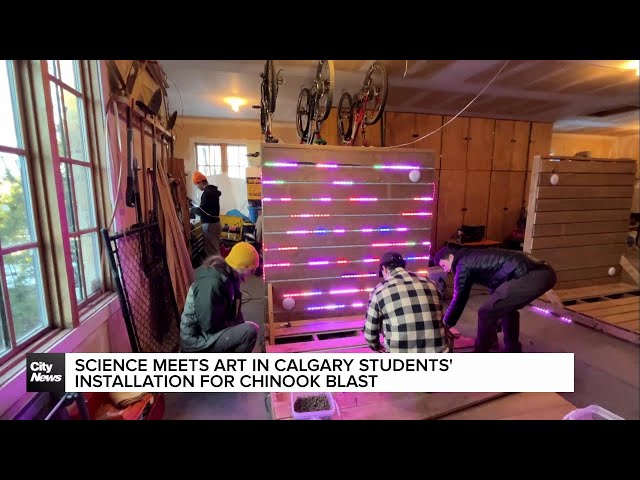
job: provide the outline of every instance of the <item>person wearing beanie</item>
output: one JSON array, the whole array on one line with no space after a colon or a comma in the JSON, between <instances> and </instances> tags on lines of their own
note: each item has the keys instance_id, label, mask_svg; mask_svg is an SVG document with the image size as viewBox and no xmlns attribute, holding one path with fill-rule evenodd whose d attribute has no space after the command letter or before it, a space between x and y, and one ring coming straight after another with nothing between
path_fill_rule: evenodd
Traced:
<instances>
[{"instance_id":1,"label":"person wearing beanie","mask_svg":"<svg viewBox=\"0 0 640 480\"><path fill-rule=\"evenodd\" d=\"M208 257L195 272L195 280L188 292L180 324L181 351L188 353L202 352L219 353L251 353L257 342L259 327L256 323L244 320L242 309L242 291L240 285L259 266L259 254L251 244L244 242L235 244L226 258L219 256Z\"/></svg>"},{"instance_id":2,"label":"person wearing beanie","mask_svg":"<svg viewBox=\"0 0 640 480\"><path fill-rule=\"evenodd\" d=\"M189 212L200 216L202 224L203 240L203 246L206 256L211 256L220 255L220 237L221 233L220 214L220 201L221 191L214 185L210 185L205 175L198 171L195 171L192 177L193 184L202 192L199 206L192 208Z\"/></svg>"},{"instance_id":3,"label":"person wearing beanie","mask_svg":"<svg viewBox=\"0 0 640 480\"><path fill-rule=\"evenodd\" d=\"M453 248L445 245L435 255L434 264L439 266L447 273L454 272L454 294L444 317L444 324L447 329L454 327L462 314L470 295L472 284L480 284L490 289L488 300L478 309L478 324L474 352L485 353L497 348L498 321L503 334L504 352L515 353L522 352L522 346L519 340L520 321L519 310L555 286L557 279L555 271L546 261L541 261L524 252L497 248L474 249L470 248Z\"/></svg>"},{"instance_id":4,"label":"person wearing beanie","mask_svg":"<svg viewBox=\"0 0 640 480\"><path fill-rule=\"evenodd\" d=\"M401 254L394 252L387 252L381 257L379 275L384 279L371 293L367 310L364 331L366 341L372 350L393 353L445 353L453 351L452 338L448 337L442 322L443 311L439 293L435 284L429 279L406 270L406 263ZM379 341L382 334L383 342Z\"/></svg>"}]
</instances>

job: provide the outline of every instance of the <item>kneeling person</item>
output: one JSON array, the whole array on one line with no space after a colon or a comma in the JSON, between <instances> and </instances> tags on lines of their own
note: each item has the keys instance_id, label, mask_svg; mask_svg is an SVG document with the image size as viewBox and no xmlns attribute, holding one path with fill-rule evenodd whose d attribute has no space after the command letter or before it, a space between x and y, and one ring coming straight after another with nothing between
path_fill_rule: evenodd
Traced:
<instances>
[{"instance_id":1,"label":"kneeling person","mask_svg":"<svg viewBox=\"0 0 640 480\"><path fill-rule=\"evenodd\" d=\"M196 279L189 290L181 318L180 331L182 352L243 353L250 353L255 347L260 326L252 322L245 322L241 309L242 295L240 284L259 266L259 256L254 247L244 241L234 245L226 259L219 256L208 257L195 272Z\"/></svg>"},{"instance_id":2,"label":"kneeling person","mask_svg":"<svg viewBox=\"0 0 640 480\"><path fill-rule=\"evenodd\" d=\"M451 351L442 320L443 310L437 287L431 280L405 270L406 262L399 253L389 252L382 256L379 275L385 279L371 292L364 331L366 340L371 348L376 351L387 351L391 353L445 353ZM383 337L385 346L380 341L381 333Z\"/></svg>"}]
</instances>

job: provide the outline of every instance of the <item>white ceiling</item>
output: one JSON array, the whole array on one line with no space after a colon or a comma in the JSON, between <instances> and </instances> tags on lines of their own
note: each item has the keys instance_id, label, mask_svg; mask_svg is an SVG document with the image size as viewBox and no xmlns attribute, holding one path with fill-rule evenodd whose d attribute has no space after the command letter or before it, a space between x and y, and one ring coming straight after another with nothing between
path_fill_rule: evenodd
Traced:
<instances>
[{"instance_id":1,"label":"white ceiling","mask_svg":"<svg viewBox=\"0 0 640 480\"><path fill-rule=\"evenodd\" d=\"M638 133L638 111L603 118L589 117L589 113L622 106L640 104L639 78L634 71L621 68L625 61L598 60L561 61L557 60L511 60L497 78L462 115L555 122L554 131L606 134L621 134ZM220 61L202 60L159 60L168 78L170 108L185 116L246 119L254 119L259 123L259 111L250 107L259 104L261 74L265 60ZM491 80L504 64L506 60L382 60L389 72L389 92L386 110L454 115L464 108ZM275 60L276 71L281 69L285 82L279 89L274 122L294 122L297 99L302 85L309 86L315 74L318 60ZM336 89L332 106L337 106L342 91L357 91L372 60L336 60ZM235 113L222 99L229 96L245 97L249 103Z\"/></svg>"}]
</instances>

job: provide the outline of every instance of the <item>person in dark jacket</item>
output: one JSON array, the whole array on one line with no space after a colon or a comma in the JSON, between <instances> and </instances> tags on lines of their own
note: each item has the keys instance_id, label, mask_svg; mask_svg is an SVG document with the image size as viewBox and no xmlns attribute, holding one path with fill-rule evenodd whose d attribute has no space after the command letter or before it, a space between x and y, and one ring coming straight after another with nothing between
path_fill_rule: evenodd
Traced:
<instances>
[{"instance_id":1,"label":"person in dark jacket","mask_svg":"<svg viewBox=\"0 0 640 480\"><path fill-rule=\"evenodd\" d=\"M206 176L197 170L193 175L192 180L198 189L203 192L200 201L200 205L190 210L201 217L203 236L203 245L206 256L213 256L220 255L220 237L221 233L220 212L220 200L221 193L217 186L209 184Z\"/></svg>"},{"instance_id":2,"label":"person in dark jacket","mask_svg":"<svg viewBox=\"0 0 640 480\"><path fill-rule=\"evenodd\" d=\"M245 321L241 310L242 296L240 285L259 265L258 253L253 246L245 242L235 244L226 259L219 256L208 257L195 272L195 281L189 289L181 319L180 327L181 351L189 353L198 352L227 353L251 353L256 344L259 328L256 323Z\"/></svg>"},{"instance_id":3,"label":"person in dark jacket","mask_svg":"<svg viewBox=\"0 0 640 480\"><path fill-rule=\"evenodd\" d=\"M547 262L539 260L523 252L496 248L479 249L455 248L445 246L435 254L434 262L447 272L454 272L454 294L443 320L446 328L450 328L455 326L467 303L473 284L480 284L490 289L489 299L478 309L478 328L474 351L479 352L489 352L496 338L498 321L502 322L504 352L522 352L522 347L519 338L519 310L552 288L556 285L557 278L553 269Z\"/></svg>"}]
</instances>

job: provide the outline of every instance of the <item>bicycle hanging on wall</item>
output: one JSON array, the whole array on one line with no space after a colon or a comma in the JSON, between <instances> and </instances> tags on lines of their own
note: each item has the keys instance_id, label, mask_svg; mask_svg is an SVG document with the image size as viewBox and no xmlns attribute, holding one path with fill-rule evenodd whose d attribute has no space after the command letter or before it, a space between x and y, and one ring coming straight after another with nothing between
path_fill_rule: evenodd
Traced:
<instances>
[{"instance_id":1,"label":"bicycle hanging on wall","mask_svg":"<svg viewBox=\"0 0 640 480\"><path fill-rule=\"evenodd\" d=\"M305 87L302 88L298 99L296 111L296 123L297 131L302 144L326 144L320 133L322 123L326 120L330 113L333 99L333 94L335 87L335 70L333 60L320 60L313 83L310 89Z\"/></svg>"},{"instance_id":2,"label":"bicycle hanging on wall","mask_svg":"<svg viewBox=\"0 0 640 480\"><path fill-rule=\"evenodd\" d=\"M368 146L365 133L366 127L373 125L381 119L386 102L388 91L388 73L385 66L380 62L374 62L369 69L360 90L353 96L347 92L342 93L338 106L338 136L344 145L354 145L359 131L361 132L363 140L363 146Z\"/></svg>"},{"instance_id":3,"label":"bicycle hanging on wall","mask_svg":"<svg viewBox=\"0 0 640 480\"><path fill-rule=\"evenodd\" d=\"M275 73L273 60L267 60L265 64L264 72L259 75L262 79L261 86L261 104L252 108L260 108L260 115L261 129L267 143L277 143L278 139L273 134L271 129L272 123L272 119L276 109L276 102L279 85L284 83L284 79L281 75L282 69Z\"/></svg>"}]
</instances>

